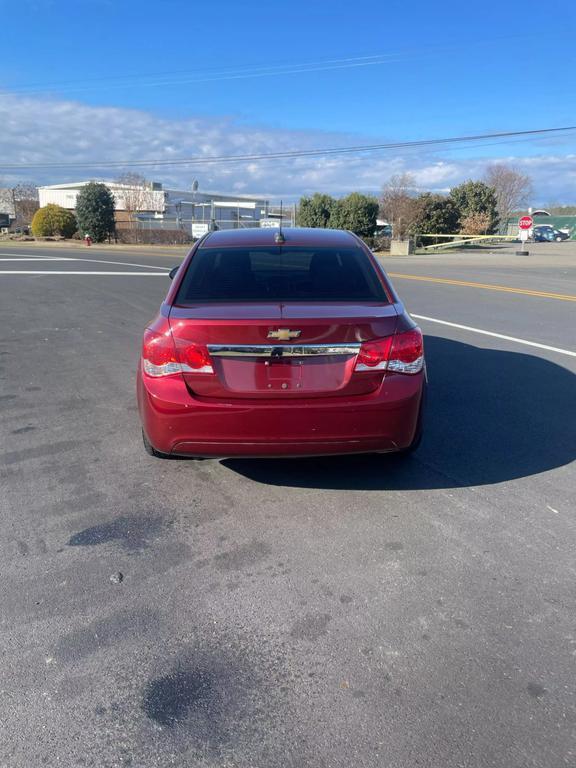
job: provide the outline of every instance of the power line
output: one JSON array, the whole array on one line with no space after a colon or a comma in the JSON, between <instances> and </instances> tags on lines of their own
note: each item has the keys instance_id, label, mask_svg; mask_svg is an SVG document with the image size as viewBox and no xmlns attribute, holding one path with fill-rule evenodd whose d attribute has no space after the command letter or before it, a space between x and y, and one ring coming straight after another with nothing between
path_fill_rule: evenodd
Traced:
<instances>
[{"instance_id":1,"label":"power line","mask_svg":"<svg viewBox=\"0 0 576 768\"><path fill-rule=\"evenodd\" d=\"M81 92L99 89L101 84L114 89L130 87L151 87L175 85L184 85L217 81L299 74L390 64L425 57L431 54L453 52L461 49L465 44L450 42L445 44L422 47L368 55L321 59L312 61L277 63L271 62L248 66L197 68L193 70L170 71L151 73L138 73L131 75L119 75L58 82L25 84L11 88L3 87L0 91L5 94L27 94L32 95L55 91L62 92ZM513 39L518 36L508 35L504 37L473 41L475 46ZM470 42L466 42L466 49L470 48Z\"/></svg>"},{"instance_id":2,"label":"power line","mask_svg":"<svg viewBox=\"0 0 576 768\"><path fill-rule=\"evenodd\" d=\"M0 163L0 168L4 170L83 168L164 167L197 166L217 164L255 162L271 160L290 159L305 157L315 157L372 152L395 149L405 149L429 147L478 142L490 139L508 139L516 137L547 136L576 131L576 125L558 128L548 128L519 131L512 131L422 140L341 147L320 148L307 150L293 150L281 152L228 155L200 156L166 160L112 160L90 161L18 163Z\"/></svg>"},{"instance_id":3,"label":"power line","mask_svg":"<svg viewBox=\"0 0 576 768\"><path fill-rule=\"evenodd\" d=\"M488 141L484 142L474 143L474 149L483 148L509 146L528 143L533 144L537 142L549 141L549 139L545 134L540 136ZM350 155L338 158L338 168L343 163L357 163L361 161L362 157ZM299 164L297 168L298 173L318 170L318 166L313 164L303 165ZM441 147L430 149L426 156L432 158L438 155L443 151ZM450 148L450 152L455 152L466 151L468 148L464 143ZM404 147L403 156L410 151L417 151L419 147ZM326 165L325 169L337 167L335 162L333 166ZM280 159L278 167L283 167L279 164L286 162ZM476 159L481 160L481 158ZM497 162L497 160L492 161Z\"/></svg>"}]
</instances>

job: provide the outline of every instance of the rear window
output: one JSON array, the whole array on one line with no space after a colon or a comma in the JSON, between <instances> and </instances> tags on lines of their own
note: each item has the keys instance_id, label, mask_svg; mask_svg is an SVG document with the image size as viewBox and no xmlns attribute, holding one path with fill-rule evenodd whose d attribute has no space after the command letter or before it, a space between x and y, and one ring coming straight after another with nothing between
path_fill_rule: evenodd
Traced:
<instances>
[{"instance_id":1,"label":"rear window","mask_svg":"<svg viewBox=\"0 0 576 768\"><path fill-rule=\"evenodd\" d=\"M179 290L176 303L187 304L203 302L276 301L324 301L387 302L385 291L373 266L365 253L359 248L332 249L328 248L313 249L279 246L267 248L201 248L195 253Z\"/></svg>"}]
</instances>

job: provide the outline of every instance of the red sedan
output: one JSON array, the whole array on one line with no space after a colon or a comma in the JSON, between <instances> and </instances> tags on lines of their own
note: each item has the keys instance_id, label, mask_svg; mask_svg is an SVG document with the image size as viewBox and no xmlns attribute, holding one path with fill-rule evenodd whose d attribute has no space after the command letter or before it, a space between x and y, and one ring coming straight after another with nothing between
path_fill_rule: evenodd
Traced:
<instances>
[{"instance_id":1,"label":"red sedan","mask_svg":"<svg viewBox=\"0 0 576 768\"><path fill-rule=\"evenodd\" d=\"M212 232L196 243L176 273L170 289L155 320L145 330L136 384L145 448L153 456L244 457L298 456L378 452L409 452L418 446L422 430L422 409L426 378L422 334L402 305L379 263L363 242L349 231L303 229L249 229Z\"/></svg>"}]
</instances>

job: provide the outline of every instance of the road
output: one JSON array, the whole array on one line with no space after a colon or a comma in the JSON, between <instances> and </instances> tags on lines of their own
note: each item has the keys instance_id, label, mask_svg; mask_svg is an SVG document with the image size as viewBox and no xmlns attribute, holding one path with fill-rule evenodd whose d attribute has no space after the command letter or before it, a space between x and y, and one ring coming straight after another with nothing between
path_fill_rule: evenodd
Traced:
<instances>
[{"instance_id":1,"label":"road","mask_svg":"<svg viewBox=\"0 0 576 768\"><path fill-rule=\"evenodd\" d=\"M575 506L576 492L576 246L545 244L523 259L507 248L493 253L384 259L397 289L424 329L431 388L425 438L419 452L405 464L391 457L258 461L157 461L142 451L133 382L142 330L168 289L167 271L184 252L61 248L1 243L0 247L1 519L0 643L2 647L0 767L13 768L38 766L308 768L552 768L576 765L576 676Z\"/></svg>"}]
</instances>

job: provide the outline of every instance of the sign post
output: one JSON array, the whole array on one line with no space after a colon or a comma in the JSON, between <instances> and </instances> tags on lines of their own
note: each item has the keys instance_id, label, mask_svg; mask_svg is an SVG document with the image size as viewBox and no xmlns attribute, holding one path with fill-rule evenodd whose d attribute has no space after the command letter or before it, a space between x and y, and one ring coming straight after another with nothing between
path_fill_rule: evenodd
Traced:
<instances>
[{"instance_id":1,"label":"sign post","mask_svg":"<svg viewBox=\"0 0 576 768\"><path fill-rule=\"evenodd\" d=\"M516 251L516 255L528 255L529 253L525 246L526 243L529 238L530 233L533 227L534 222L532 217L528 215L520 217L518 222L519 232L519 236L523 246L522 250Z\"/></svg>"}]
</instances>

